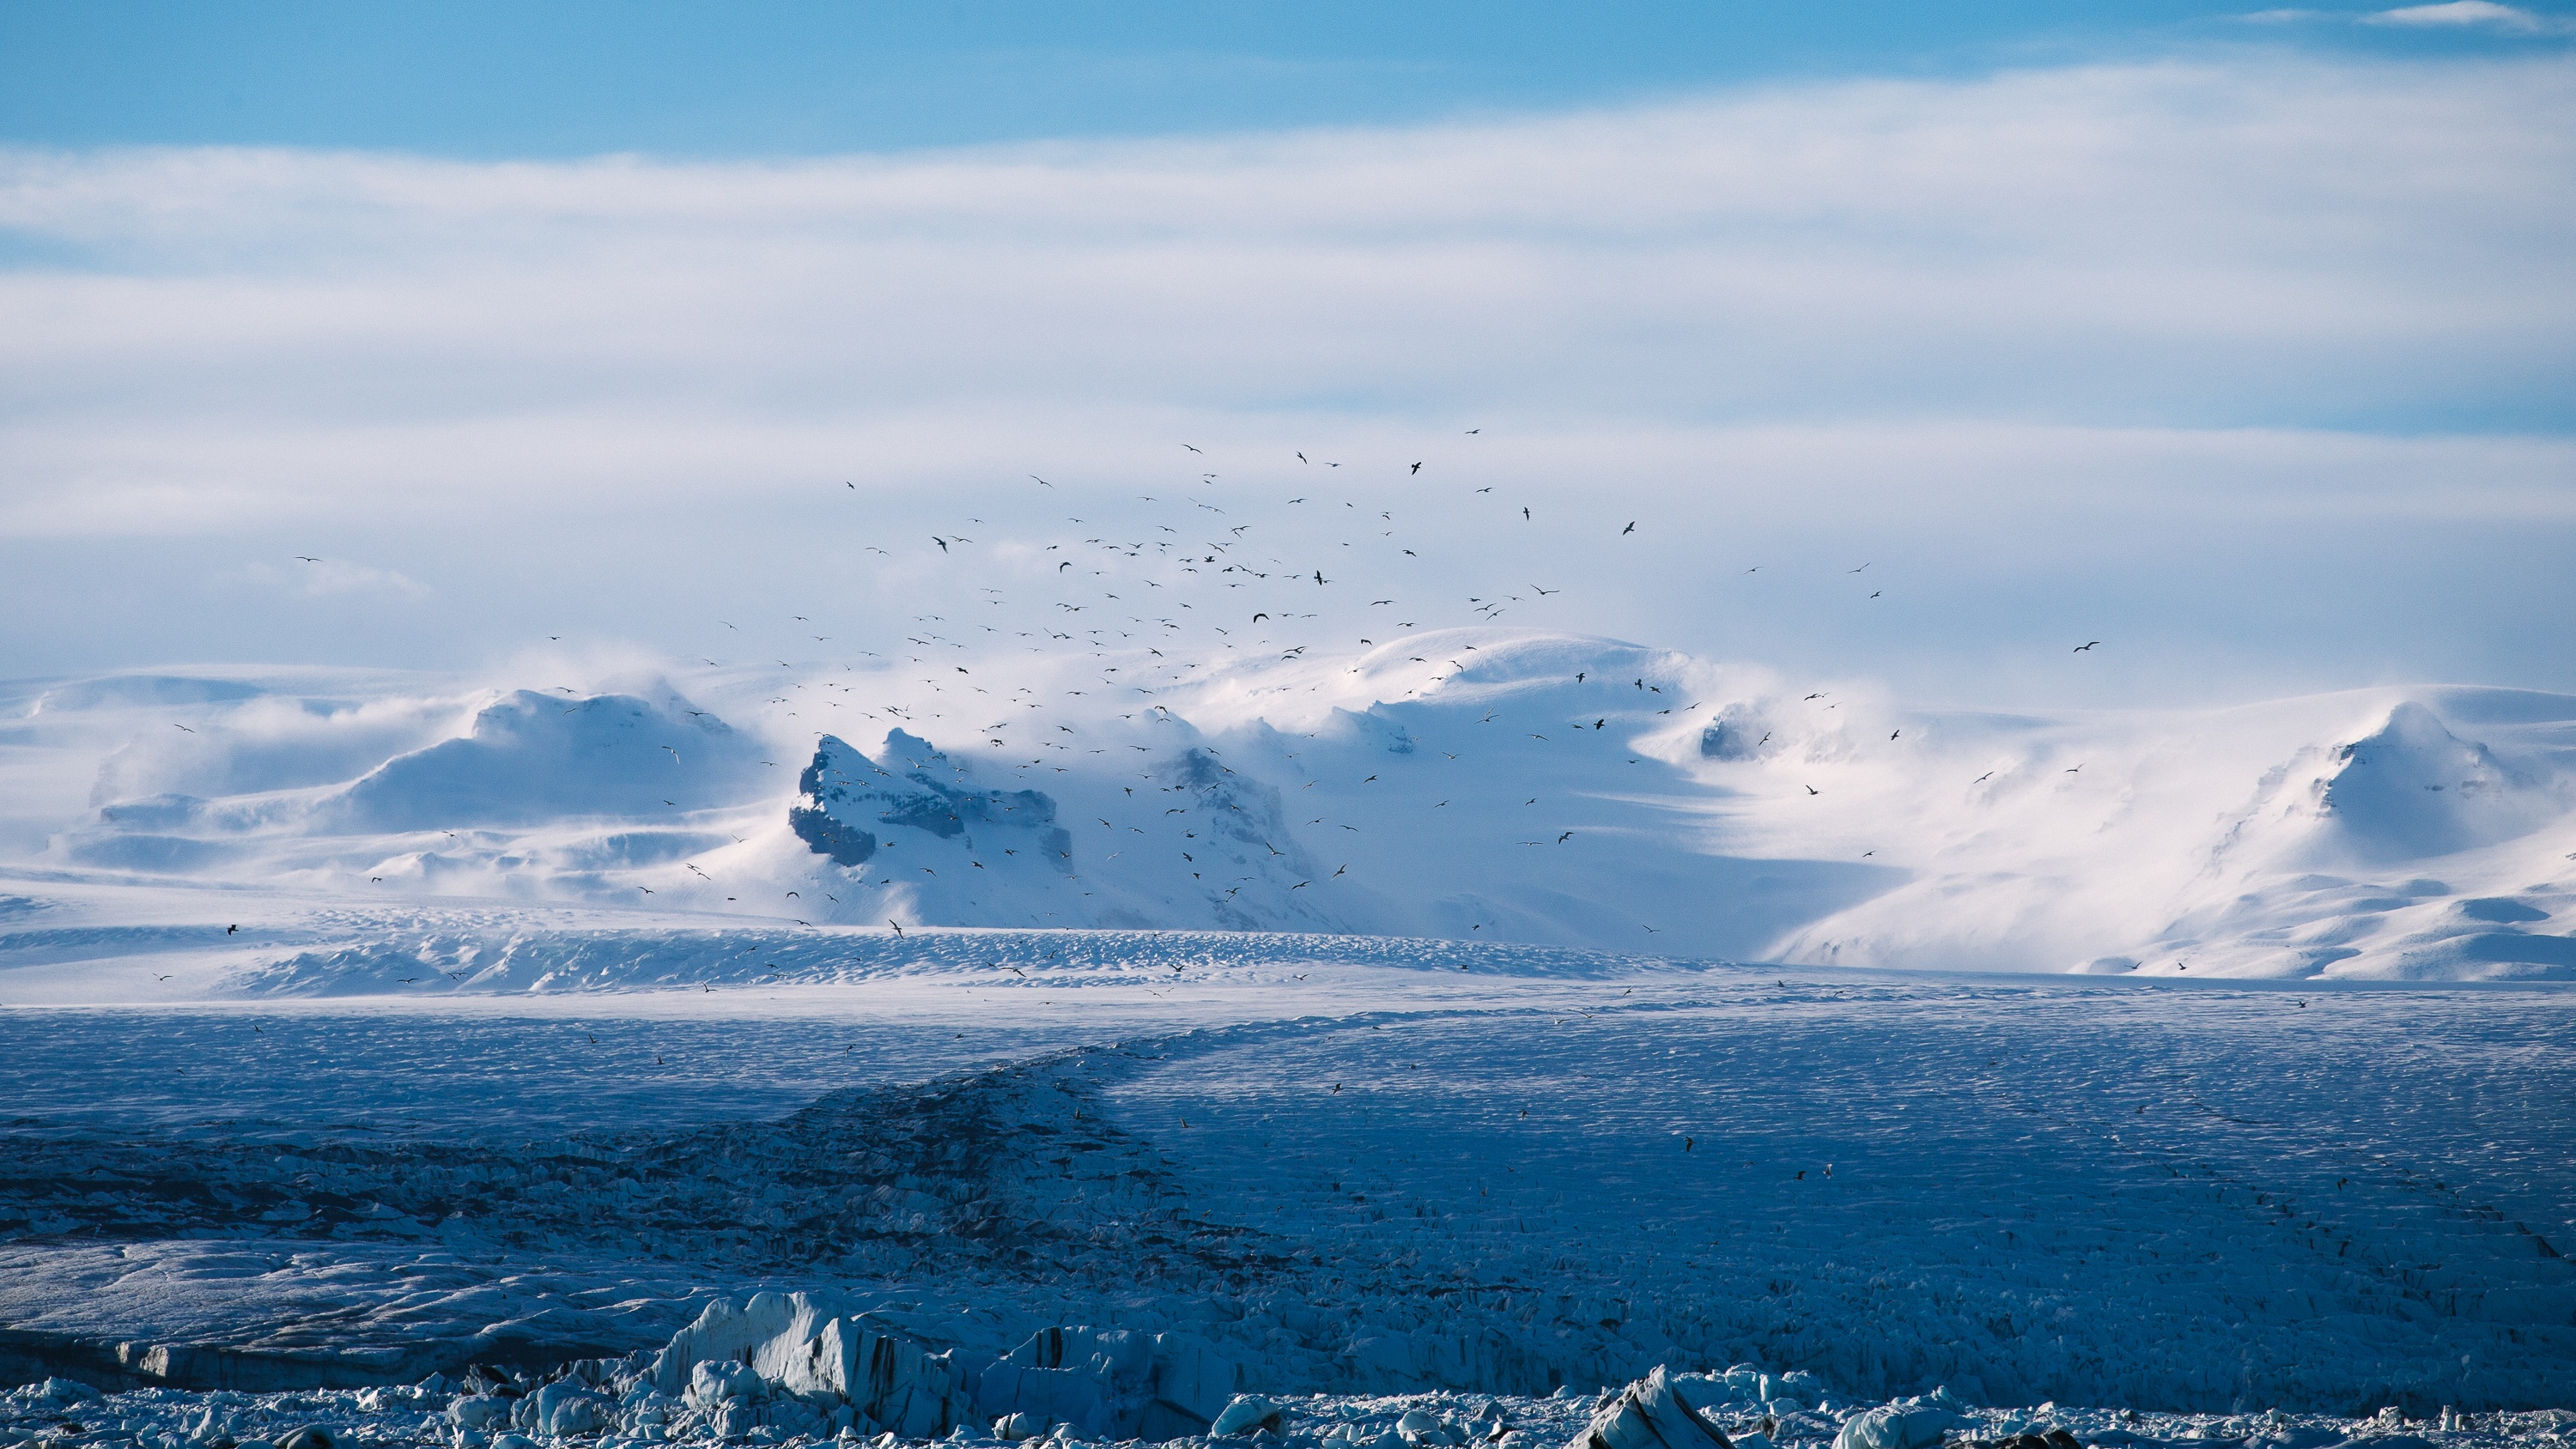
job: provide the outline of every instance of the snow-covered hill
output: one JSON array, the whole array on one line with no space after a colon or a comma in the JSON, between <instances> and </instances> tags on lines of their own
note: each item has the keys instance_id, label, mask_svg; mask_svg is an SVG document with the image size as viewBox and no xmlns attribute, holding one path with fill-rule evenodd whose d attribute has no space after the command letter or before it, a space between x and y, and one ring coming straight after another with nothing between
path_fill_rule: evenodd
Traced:
<instances>
[{"instance_id":1,"label":"snow-covered hill","mask_svg":"<svg viewBox=\"0 0 2576 1449\"><path fill-rule=\"evenodd\" d=\"M722 670L477 692L424 678L251 671L53 681L16 686L1 730L14 904L1 951L20 965L79 956L85 927L312 922L314 910L577 906L594 925L891 933L920 926L1296 931L1515 942L1643 955L1893 967L2289 977L2576 979L2576 697L2476 688L2375 689L2220 710L2040 715L1911 710L1864 686L1811 685L1611 640L1490 626L1409 634L1356 656L1121 649ZM505 908L488 930L525 934Z\"/></svg>"}]
</instances>

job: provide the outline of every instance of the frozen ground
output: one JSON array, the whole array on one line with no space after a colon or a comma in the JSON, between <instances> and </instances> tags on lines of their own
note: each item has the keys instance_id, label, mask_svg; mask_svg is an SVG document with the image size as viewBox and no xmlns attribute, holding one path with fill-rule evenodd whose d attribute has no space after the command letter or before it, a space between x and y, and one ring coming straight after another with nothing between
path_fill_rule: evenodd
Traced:
<instances>
[{"instance_id":1,"label":"frozen ground","mask_svg":"<svg viewBox=\"0 0 2576 1449\"><path fill-rule=\"evenodd\" d=\"M1811 1372L1848 1404L1947 1386L1968 1401L2239 1413L2521 1409L2576 1401L2576 1173L2564 1124L2576 1119L2569 999L2545 987L2410 989L1962 978L1681 966L1487 946L1362 958L1355 942L1166 937L1161 961L1063 963L1064 935L960 933L928 941L950 966L862 982L414 1001L273 999L148 1009L19 1009L0 1018L0 1089L10 1103L0 1320L23 1369L250 1388L405 1381L487 1360L531 1366L656 1347L714 1297L771 1287L844 1289L901 1331L982 1362L1054 1324L1198 1334L1268 1393L1545 1392L1746 1361Z\"/></svg>"}]
</instances>

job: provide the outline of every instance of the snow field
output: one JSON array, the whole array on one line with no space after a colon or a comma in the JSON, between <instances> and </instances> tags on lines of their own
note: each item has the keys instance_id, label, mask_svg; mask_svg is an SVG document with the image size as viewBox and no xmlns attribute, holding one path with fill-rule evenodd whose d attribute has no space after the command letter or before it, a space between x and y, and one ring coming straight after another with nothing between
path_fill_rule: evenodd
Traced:
<instances>
[{"instance_id":1,"label":"snow field","mask_svg":"<svg viewBox=\"0 0 2576 1449\"><path fill-rule=\"evenodd\" d=\"M88 963L162 961L287 968L305 990L437 985L334 969L330 953L385 944L322 920L331 911L483 914L494 927L446 943L479 961L504 948L509 910L620 916L636 931L974 928L1263 931L1513 942L1587 951L1891 968L2375 980L2565 980L2576 968L2576 699L2455 686L2363 690L2217 710L2045 715L1908 708L1863 685L1777 676L1610 640L1487 626L1407 634L1355 656L1206 654L1097 640L1077 657L960 654L949 675L890 658L614 677L542 690L311 672L22 682L0 731L0 864L17 877L0 924L0 977ZM695 937L669 948L600 949L545 980L549 989L677 980L725 955ZM268 951L210 939L245 894L277 904Z\"/></svg>"}]
</instances>

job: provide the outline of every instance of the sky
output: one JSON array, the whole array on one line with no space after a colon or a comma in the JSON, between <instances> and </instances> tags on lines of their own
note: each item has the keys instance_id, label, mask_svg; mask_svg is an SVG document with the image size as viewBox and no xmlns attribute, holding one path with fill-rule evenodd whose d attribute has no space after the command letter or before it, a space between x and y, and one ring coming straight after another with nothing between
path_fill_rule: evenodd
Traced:
<instances>
[{"instance_id":1,"label":"sky","mask_svg":"<svg viewBox=\"0 0 2576 1449\"><path fill-rule=\"evenodd\" d=\"M1143 528L1182 490L1303 560L1350 544L1294 497L1373 511L1430 546L1317 606L1355 636L1380 583L1432 615L1526 584L1523 620L1803 671L1873 677L1924 703L2113 706L2429 680L2576 688L2576 68L2568 13L2460 0L2398 9L2223 11L2169 4L1963 6L629 6L14 5L0 9L0 675L246 661L490 670L537 644L686 656L746 627L783 652L825 613L841 641L886 637L1064 534Z\"/></svg>"}]
</instances>

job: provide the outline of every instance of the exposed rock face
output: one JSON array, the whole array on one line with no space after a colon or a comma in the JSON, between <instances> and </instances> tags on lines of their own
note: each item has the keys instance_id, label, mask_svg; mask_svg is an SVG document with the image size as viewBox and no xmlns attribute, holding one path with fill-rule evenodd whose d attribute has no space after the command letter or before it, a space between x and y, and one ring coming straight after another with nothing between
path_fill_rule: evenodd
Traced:
<instances>
[{"instance_id":1,"label":"exposed rock face","mask_svg":"<svg viewBox=\"0 0 2576 1449\"><path fill-rule=\"evenodd\" d=\"M872 758L837 737L825 735L800 778L800 795L789 811L790 828L814 850L843 866L856 866L872 859L879 847L878 828L917 829L946 840L970 830L1024 832L1034 837L1033 851L1069 870L1071 838L1057 823L1056 801L1040 790L980 790L958 786L945 755L917 737L898 729L889 735L882 758Z\"/></svg>"}]
</instances>

